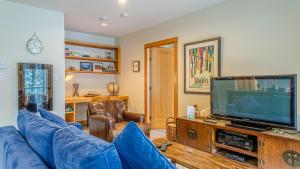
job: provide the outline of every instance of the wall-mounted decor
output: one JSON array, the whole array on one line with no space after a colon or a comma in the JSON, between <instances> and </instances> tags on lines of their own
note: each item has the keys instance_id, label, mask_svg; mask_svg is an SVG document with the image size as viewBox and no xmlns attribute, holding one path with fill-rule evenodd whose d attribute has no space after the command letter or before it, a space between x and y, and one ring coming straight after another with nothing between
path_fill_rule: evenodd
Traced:
<instances>
[{"instance_id":1,"label":"wall-mounted decor","mask_svg":"<svg viewBox=\"0 0 300 169\"><path fill-rule=\"evenodd\" d=\"M43 49L43 45L39 38L37 36L35 32L34 34L29 40L27 43L27 50L32 54L39 54L41 53Z\"/></svg>"},{"instance_id":2,"label":"wall-mounted decor","mask_svg":"<svg viewBox=\"0 0 300 169\"><path fill-rule=\"evenodd\" d=\"M140 61L133 61L133 72L140 72Z\"/></svg>"},{"instance_id":3,"label":"wall-mounted decor","mask_svg":"<svg viewBox=\"0 0 300 169\"><path fill-rule=\"evenodd\" d=\"M103 63L93 63L93 71L96 72L103 72L103 67L104 69Z\"/></svg>"},{"instance_id":4,"label":"wall-mounted decor","mask_svg":"<svg viewBox=\"0 0 300 169\"><path fill-rule=\"evenodd\" d=\"M210 77L220 76L221 48L221 37L216 37L218 38L209 39L197 42L189 43L184 45L184 58L185 62L184 67L184 80L185 78L184 87L184 93L206 94L210 94Z\"/></svg>"},{"instance_id":5,"label":"wall-mounted decor","mask_svg":"<svg viewBox=\"0 0 300 169\"><path fill-rule=\"evenodd\" d=\"M83 71L93 71L93 63L91 62L80 62L80 70Z\"/></svg>"}]
</instances>

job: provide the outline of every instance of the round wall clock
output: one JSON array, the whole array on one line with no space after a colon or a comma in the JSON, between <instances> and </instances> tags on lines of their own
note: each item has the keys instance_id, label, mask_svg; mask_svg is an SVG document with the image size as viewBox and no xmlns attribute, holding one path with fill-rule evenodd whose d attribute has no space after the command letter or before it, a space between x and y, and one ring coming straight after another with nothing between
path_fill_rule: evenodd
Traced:
<instances>
[{"instance_id":1,"label":"round wall clock","mask_svg":"<svg viewBox=\"0 0 300 169\"><path fill-rule=\"evenodd\" d=\"M41 53L43 49L43 45L42 43L37 36L35 32L34 34L31 38L27 43L27 48L30 53L35 54L39 54Z\"/></svg>"}]
</instances>

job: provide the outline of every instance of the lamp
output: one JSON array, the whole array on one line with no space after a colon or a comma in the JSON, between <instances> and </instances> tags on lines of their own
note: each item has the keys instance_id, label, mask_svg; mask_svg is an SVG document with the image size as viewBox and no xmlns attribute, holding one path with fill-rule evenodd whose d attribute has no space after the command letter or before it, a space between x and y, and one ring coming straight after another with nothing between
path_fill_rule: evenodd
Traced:
<instances>
[{"instance_id":1,"label":"lamp","mask_svg":"<svg viewBox=\"0 0 300 169\"><path fill-rule=\"evenodd\" d=\"M113 96L118 94L119 88L118 84L114 82L112 82L107 85L108 92L112 95L113 95Z\"/></svg>"},{"instance_id":2,"label":"lamp","mask_svg":"<svg viewBox=\"0 0 300 169\"><path fill-rule=\"evenodd\" d=\"M66 83L67 82L73 79L74 77L74 75L72 74L66 74L65 79Z\"/></svg>"}]
</instances>

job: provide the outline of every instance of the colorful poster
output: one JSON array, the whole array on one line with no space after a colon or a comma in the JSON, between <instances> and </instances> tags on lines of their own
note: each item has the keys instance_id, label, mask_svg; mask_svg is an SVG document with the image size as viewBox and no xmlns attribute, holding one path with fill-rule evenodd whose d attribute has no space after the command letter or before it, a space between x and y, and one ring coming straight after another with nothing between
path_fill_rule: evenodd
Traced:
<instances>
[{"instance_id":1,"label":"colorful poster","mask_svg":"<svg viewBox=\"0 0 300 169\"><path fill-rule=\"evenodd\" d=\"M219 76L220 72L220 60L221 38L216 38L207 40L186 44L184 45L185 51L185 93L210 93L210 79L215 76Z\"/></svg>"}]
</instances>

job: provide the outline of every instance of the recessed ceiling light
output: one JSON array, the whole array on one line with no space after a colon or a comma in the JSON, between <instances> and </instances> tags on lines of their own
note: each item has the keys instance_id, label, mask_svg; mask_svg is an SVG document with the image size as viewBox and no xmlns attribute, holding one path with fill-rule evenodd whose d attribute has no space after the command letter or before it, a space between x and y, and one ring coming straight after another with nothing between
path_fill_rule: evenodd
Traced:
<instances>
[{"instance_id":1,"label":"recessed ceiling light","mask_svg":"<svg viewBox=\"0 0 300 169\"><path fill-rule=\"evenodd\" d=\"M127 3L127 0L118 0L120 4L124 5L125 4Z\"/></svg>"},{"instance_id":2,"label":"recessed ceiling light","mask_svg":"<svg viewBox=\"0 0 300 169\"><path fill-rule=\"evenodd\" d=\"M129 16L128 12L124 12L119 16L124 17L128 17Z\"/></svg>"},{"instance_id":3,"label":"recessed ceiling light","mask_svg":"<svg viewBox=\"0 0 300 169\"><path fill-rule=\"evenodd\" d=\"M109 25L106 23L102 23L101 26L105 27L105 26Z\"/></svg>"},{"instance_id":4,"label":"recessed ceiling light","mask_svg":"<svg viewBox=\"0 0 300 169\"><path fill-rule=\"evenodd\" d=\"M100 17L100 21L107 22L109 18L104 16L105 17Z\"/></svg>"}]
</instances>

